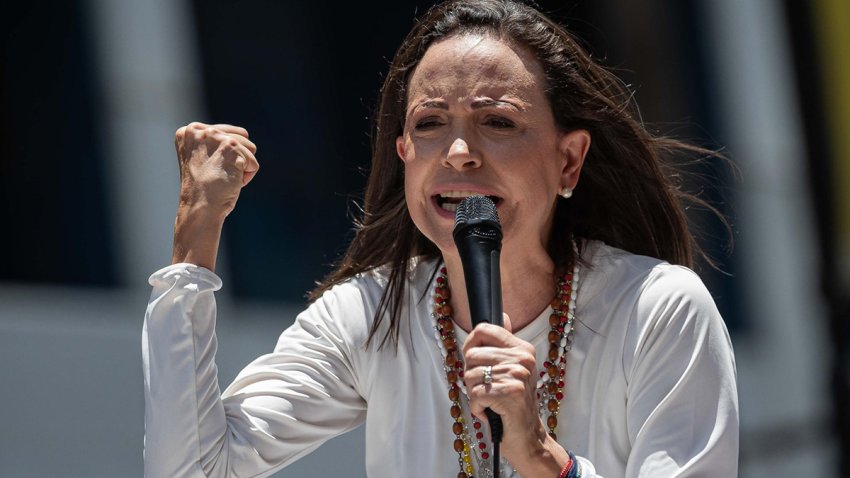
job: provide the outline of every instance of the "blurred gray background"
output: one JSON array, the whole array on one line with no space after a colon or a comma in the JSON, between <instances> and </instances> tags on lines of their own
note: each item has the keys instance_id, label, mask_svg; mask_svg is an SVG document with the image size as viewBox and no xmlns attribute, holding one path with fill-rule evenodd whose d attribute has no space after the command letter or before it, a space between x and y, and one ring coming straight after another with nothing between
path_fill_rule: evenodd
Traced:
<instances>
[{"instance_id":1,"label":"blurred gray background","mask_svg":"<svg viewBox=\"0 0 850 478\"><path fill-rule=\"evenodd\" d=\"M25 3L4 7L0 33L0 337L0 476L134 477L142 475L143 405L140 341L142 319L149 292L146 277L168 263L179 183L172 141L175 129L193 120L238 124L250 130L262 168L227 222L218 270L226 285L219 295L219 373L224 385L251 359L268 351L305 303L305 293L329 271L351 237L351 211L365 184L371 119L383 73L404 34L431 2L401 1L350 2L331 7L323 2L188 0L72 0ZM687 167L702 179L692 184L733 222L735 247L730 251L721 225L704 211L691 211L706 248L724 272L699 268L730 328L737 357L741 413L740 477L850 476L850 423L848 383L850 256L850 2L774 0L576 0L538 3L573 30L587 48L633 87L648 128L726 152L741 173L714 159ZM333 440L277 476L364 475L362 430Z\"/></svg>"}]
</instances>

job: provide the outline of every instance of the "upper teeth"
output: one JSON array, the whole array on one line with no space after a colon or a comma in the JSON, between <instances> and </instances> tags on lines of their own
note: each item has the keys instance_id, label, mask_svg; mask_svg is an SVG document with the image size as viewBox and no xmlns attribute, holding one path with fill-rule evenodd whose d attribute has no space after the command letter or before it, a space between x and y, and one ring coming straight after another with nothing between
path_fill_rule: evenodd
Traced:
<instances>
[{"instance_id":1,"label":"upper teeth","mask_svg":"<svg viewBox=\"0 0 850 478\"><path fill-rule=\"evenodd\" d=\"M450 192L441 193L440 196L442 198L464 198L472 196L483 196L483 194L475 192L465 191L448 191Z\"/></svg>"}]
</instances>

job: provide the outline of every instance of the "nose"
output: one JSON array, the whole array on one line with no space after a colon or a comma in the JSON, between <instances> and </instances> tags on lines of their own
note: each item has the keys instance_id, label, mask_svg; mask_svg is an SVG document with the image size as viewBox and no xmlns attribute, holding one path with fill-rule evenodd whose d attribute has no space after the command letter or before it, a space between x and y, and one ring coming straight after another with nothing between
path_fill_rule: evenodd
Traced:
<instances>
[{"instance_id":1,"label":"nose","mask_svg":"<svg viewBox=\"0 0 850 478\"><path fill-rule=\"evenodd\" d=\"M470 168L477 168L481 166L481 161L477 154L473 154L470 150L468 143L463 138L457 138L451 145L442 164L446 167L455 169L459 171Z\"/></svg>"}]
</instances>

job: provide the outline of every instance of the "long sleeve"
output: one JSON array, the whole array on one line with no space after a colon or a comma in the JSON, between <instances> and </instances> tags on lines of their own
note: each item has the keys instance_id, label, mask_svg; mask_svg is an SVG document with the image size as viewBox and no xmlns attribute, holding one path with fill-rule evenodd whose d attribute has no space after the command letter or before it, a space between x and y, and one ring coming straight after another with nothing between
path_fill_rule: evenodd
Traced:
<instances>
[{"instance_id":1,"label":"long sleeve","mask_svg":"<svg viewBox=\"0 0 850 478\"><path fill-rule=\"evenodd\" d=\"M738 448L738 406L734 356L727 330L710 294L696 274L689 269L599 245L578 291L577 338L569 359L564 415L563 444L577 455L582 465L582 478L598 477L613 478L737 476Z\"/></svg>"},{"instance_id":2,"label":"long sleeve","mask_svg":"<svg viewBox=\"0 0 850 478\"><path fill-rule=\"evenodd\" d=\"M356 294L346 294L341 298L329 293L297 317L295 324L283 333L274 351L259 358L242 371L224 393L220 393L217 380L215 323L216 307L213 293L221 287L221 280L207 269L187 264L178 264L160 270L151 277L152 293L143 328L143 361L145 385L145 471L147 477L245 477L266 476L316 448L325 441L362 423L365 415L365 403L355 387L354 369L347 343L349 330L335 325L342 309L355 318L365 314Z\"/></svg>"},{"instance_id":3,"label":"long sleeve","mask_svg":"<svg viewBox=\"0 0 850 478\"><path fill-rule=\"evenodd\" d=\"M656 273L651 276L637 304L634 340L627 342L624 365L628 382L627 431L633 444L626 472L627 477L661 476L670 477L720 476L729 477L737 476L738 440L738 406L734 358L728 333L712 299L702 283L693 272L679 267L668 267L665 273Z\"/></svg>"}]
</instances>

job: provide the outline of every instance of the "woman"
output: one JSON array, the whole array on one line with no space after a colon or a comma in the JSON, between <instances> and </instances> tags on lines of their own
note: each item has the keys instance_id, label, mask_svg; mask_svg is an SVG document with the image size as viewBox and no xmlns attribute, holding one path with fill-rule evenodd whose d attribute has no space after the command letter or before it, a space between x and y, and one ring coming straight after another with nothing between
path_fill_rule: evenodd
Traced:
<instances>
[{"instance_id":1,"label":"woman","mask_svg":"<svg viewBox=\"0 0 850 478\"><path fill-rule=\"evenodd\" d=\"M563 29L532 8L506 0L458 0L436 6L415 26L396 54L383 87L375 130L372 168L358 232L339 268L314 292L311 304L281 336L275 350L251 363L221 395L216 380L213 292L222 285L212 271L222 223L259 167L246 130L234 126L191 124L178 130L176 142L181 169L181 200L175 225L173 265L154 273L143 341L146 391L146 471L149 476L266 476L307 453L331 437L366 423L368 476L492 476L492 445L484 412L488 407L501 416L505 429L501 448L503 476L543 477L736 476L738 421L734 361L727 331L705 287L689 268L696 250L683 211L681 194L662 162L662 154L697 150L678 142L651 137L630 114L629 93L614 76L592 62ZM493 198L504 230L501 263L505 329L486 324L471 329L461 264L452 237L455 206L470 194Z\"/></svg>"}]
</instances>

